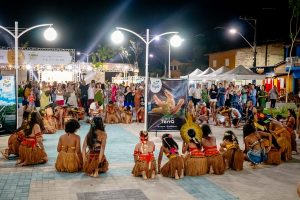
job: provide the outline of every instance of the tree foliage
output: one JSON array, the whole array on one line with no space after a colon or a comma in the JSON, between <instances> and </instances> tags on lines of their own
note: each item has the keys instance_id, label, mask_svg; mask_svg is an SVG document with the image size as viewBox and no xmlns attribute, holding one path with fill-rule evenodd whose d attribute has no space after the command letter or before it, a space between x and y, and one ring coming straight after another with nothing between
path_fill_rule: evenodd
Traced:
<instances>
[{"instance_id":1,"label":"tree foliage","mask_svg":"<svg viewBox=\"0 0 300 200\"><path fill-rule=\"evenodd\" d=\"M289 0L289 7L292 11L292 14L290 20L290 31L289 36L291 40L291 46L290 57L292 57L292 50L295 42L299 34L300 30L299 18L300 12L300 0Z\"/></svg>"},{"instance_id":2,"label":"tree foliage","mask_svg":"<svg viewBox=\"0 0 300 200\"><path fill-rule=\"evenodd\" d=\"M102 67L104 62L106 62L112 58L117 54L117 51L111 48L112 47L98 45L98 49L93 53L92 52L91 58L92 56L92 62L95 67L96 68L100 68Z\"/></svg>"}]
</instances>

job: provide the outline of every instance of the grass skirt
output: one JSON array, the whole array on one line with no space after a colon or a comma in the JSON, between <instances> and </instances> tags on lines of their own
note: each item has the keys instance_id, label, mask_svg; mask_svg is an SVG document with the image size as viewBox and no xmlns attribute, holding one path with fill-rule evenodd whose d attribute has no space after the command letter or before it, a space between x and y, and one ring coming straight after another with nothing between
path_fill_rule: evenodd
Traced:
<instances>
[{"instance_id":1,"label":"grass skirt","mask_svg":"<svg viewBox=\"0 0 300 200\"><path fill-rule=\"evenodd\" d=\"M19 155L19 147L21 143L23 135L23 133L21 132L17 132L10 135L10 136L8 140L8 157L11 154L13 154L17 156Z\"/></svg>"},{"instance_id":2,"label":"grass skirt","mask_svg":"<svg viewBox=\"0 0 300 200\"><path fill-rule=\"evenodd\" d=\"M207 169L207 173L211 172L210 171L211 166L213 170L213 174L220 175L224 173L225 169L225 165L224 160L221 154L215 154L217 155L207 156L207 164L208 162Z\"/></svg>"},{"instance_id":3,"label":"grass skirt","mask_svg":"<svg viewBox=\"0 0 300 200\"><path fill-rule=\"evenodd\" d=\"M147 178L151 178L152 172L154 170L156 175L156 163L155 159L153 159L150 164L150 168L149 166L149 162L148 164L147 161L140 160L136 161L136 162L133 168L132 173L135 177L142 176L142 172L145 171L147 176Z\"/></svg>"},{"instance_id":4,"label":"grass skirt","mask_svg":"<svg viewBox=\"0 0 300 200\"><path fill-rule=\"evenodd\" d=\"M271 164L278 165L281 163L281 151L272 148L268 153L267 160L265 161L267 164Z\"/></svg>"},{"instance_id":5,"label":"grass skirt","mask_svg":"<svg viewBox=\"0 0 300 200\"><path fill-rule=\"evenodd\" d=\"M60 151L57 157L55 165L56 170L60 172L68 172L72 173L73 172L77 172L81 170L82 168L82 161L78 155L78 154L74 152L70 152Z\"/></svg>"},{"instance_id":6,"label":"grass skirt","mask_svg":"<svg viewBox=\"0 0 300 200\"><path fill-rule=\"evenodd\" d=\"M161 174L165 177L169 177L173 178L175 177L175 173L176 169L179 175L180 175L182 170L184 169L184 161L182 157L178 155L176 157L169 159L169 160L161 169Z\"/></svg>"},{"instance_id":7,"label":"grass skirt","mask_svg":"<svg viewBox=\"0 0 300 200\"><path fill-rule=\"evenodd\" d=\"M31 165L45 163L47 162L47 155L45 151L41 148L37 146L32 147L27 145L21 144L20 143L19 150L19 157L20 163L26 162L26 165Z\"/></svg>"},{"instance_id":8,"label":"grass skirt","mask_svg":"<svg viewBox=\"0 0 300 200\"><path fill-rule=\"evenodd\" d=\"M99 153L88 153L87 155L87 159L88 160L84 161L83 168L83 170L85 173L90 175L96 172L97 169L98 171L98 173L106 173L108 170L109 164L105 156L105 154L101 162L99 164Z\"/></svg>"},{"instance_id":9,"label":"grass skirt","mask_svg":"<svg viewBox=\"0 0 300 200\"><path fill-rule=\"evenodd\" d=\"M239 171L243 170L244 155L242 151L240 149L236 149L232 148L223 153L222 155L224 159L227 164L228 167L233 170Z\"/></svg>"},{"instance_id":10,"label":"grass skirt","mask_svg":"<svg viewBox=\"0 0 300 200\"><path fill-rule=\"evenodd\" d=\"M185 175L188 176L196 176L203 175L207 173L207 158L205 157L199 157L188 155L187 156L184 160L184 167Z\"/></svg>"}]
</instances>

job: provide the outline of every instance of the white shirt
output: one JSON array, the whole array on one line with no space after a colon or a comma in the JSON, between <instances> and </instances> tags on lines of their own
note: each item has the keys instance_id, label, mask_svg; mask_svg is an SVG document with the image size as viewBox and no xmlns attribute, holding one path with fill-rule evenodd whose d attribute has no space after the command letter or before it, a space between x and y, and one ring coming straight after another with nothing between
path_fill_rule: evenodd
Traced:
<instances>
[{"instance_id":1,"label":"white shirt","mask_svg":"<svg viewBox=\"0 0 300 200\"><path fill-rule=\"evenodd\" d=\"M194 87L191 87L188 92L188 96L193 96L194 90L195 90Z\"/></svg>"},{"instance_id":2,"label":"white shirt","mask_svg":"<svg viewBox=\"0 0 300 200\"><path fill-rule=\"evenodd\" d=\"M195 99L201 99L201 94L202 90L200 88L196 88L194 91L193 96Z\"/></svg>"},{"instance_id":3,"label":"white shirt","mask_svg":"<svg viewBox=\"0 0 300 200\"><path fill-rule=\"evenodd\" d=\"M91 85L88 89L88 99L94 99L94 95L95 97L94 92L94 88L92 88Z\"/></svg>"},{"instance_id":4,"label":"white shirt","mask_svg":"<svg viewBox=\"0 0 300 200\"><path fill-rule=\"evenodd\" d=\"M100 107L97 108L96 103L97 102L92 102L90 105L90 110L89 111L90 113L92 109L94 111L92 112L97 112L98 109L99 111Z\"/></svg>"}]
</instances>

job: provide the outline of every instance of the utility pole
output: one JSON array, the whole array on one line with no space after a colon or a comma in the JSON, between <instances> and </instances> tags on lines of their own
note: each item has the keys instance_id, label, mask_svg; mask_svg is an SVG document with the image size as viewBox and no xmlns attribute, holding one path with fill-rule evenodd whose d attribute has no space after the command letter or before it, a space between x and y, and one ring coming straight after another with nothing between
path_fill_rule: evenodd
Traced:
<instances>
[{"instance_id":1,"label":"utility pole","mask_svg":"<svg viewBox=\"0 0 300 200\"><path fill-rule=\"evenodd\" d=\"M253 28L254 32L253 48L253 67L256 67L256 57L257 53L256 48L257 44L256 43L256 36L257 38L256 29L257 19L251 17L251 18L244 17L240 17L240 19L245 21ZM251 21L255 22L253 23L249 22Z\"/></svg>"}]
</instances>

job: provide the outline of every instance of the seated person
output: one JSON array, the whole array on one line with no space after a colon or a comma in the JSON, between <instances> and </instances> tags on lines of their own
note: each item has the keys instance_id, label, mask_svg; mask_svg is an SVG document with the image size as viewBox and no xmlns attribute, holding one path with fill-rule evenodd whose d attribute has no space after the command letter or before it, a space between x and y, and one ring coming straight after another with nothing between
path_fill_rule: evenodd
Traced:
<instances>
[{"instance_id":1,"label":"seated person","mask_svg":"<svg viewBox=\"0 0 300 200\"><path fill-rule=\"evenodd\" d=\"M91 103L90 106L89 110L89 114L91 117L100 116L101 116L103 112L101 106L98 101L95 101Z\"/></svg>"},{"instance_id":2,"label":"seated person","mask_svg":"<svg viewBox=\"0 0 300 200\"><path fill-rule=\"evenodd\" d=\"M54 134L57 130L57 122L53 115L53 111L52 107L49 107L45 108L44 114L43 112L42 114L43 122L46 130L45 131L46 134Z\"/></svg>"},{"instance_id":3,"label":"seated person","mask_svg":"<svg viewBox=\"0 0 300 200\"><path fill-rule=\"evenodd\" d=\"M19 147L21 143L25 136L24 133L24 128L25 130L28 124L28 119L30 112L28 111L24 111L23 115L23 119L21 127L19 128L9 136L8 141L8 148L5 149L1 151L2 154L5 159L9 159L9 156L12 154L16 156L19 156Z\"/></svg>"},{"instance_id":4,"label":"seated person","mask_svg":"<svg viewBox=\"0 0 300 200\"><path fill-rule=\"evenodd\" d=\"M209 111L206 106L206 103L204 102L202 103L200 103L198 107L197 105L196 116L196 121L200 122L198 123L200 124L204 123L202 122L208 123L209 117Z\"/></svg>"},{"instance_id":5,"label":"seated person","mask_svg":"<svg viewBox=\"0 0 300 200\"><path fill-rule=\"evenodd\" d=\"M229 113L230 112L229 116L230 118L229 123L229 127L231 127L231 122L234 126L234 128L238 128L239 124L239 123L241 120L242 116L240 112L239 113L238 109L234 108L230 108L230 109Z\"/></svg>"},{"instance_id":6,"label":"seated person","mask_svg":"<svg viewBox=\"0 0 300 200\"><path fill-rule=\"evenodd\" d=\"M239 171L243 169L243 165L244 157L243 153L240 148L239 145L236 135L231 131L229 130L224 133L223 141L220 145L220 152L222 155L224 159L226 164L226 168L229 169L229 168L233 170Z\"/></svg>"},{"instance_id":7,"label":"seated person","mask_svg":"<svg viewBox=\"0 0 300 200\"><path fill-rule=\"evenodd\" d=\"M121 114L122 118L122 121L123 123L128 124L132 122L132 113L131 108L132 107L128 106L123 110L122 116Z\"/></svg>"},{"instance_id":8,"label":"seated person","mask_svg":"<svg viewBox=\"0 0 300 200\"><path fill-rule=\"evenodd\" d=\"M225 106L221 106L223 107L218 107L220 108L216 109L216 126L218 126L222 124L225 128L226 126L226 122L228 125L228 120L230 117L230 115L229 108Z\"/></svg>"},{"instance_id":9,"label":"seated person","mask_svg":"<svg viewBox=\"0 0 300 200\"><path fill-rule=\"evenodd\" d=\"M208 164L207 169L207 173L210 173L212 167L212 173L218 175L223 174L225 170L225 165L224 160L217 148L216 141L216 137L212 135L212 132L209 126L210 125L204 124L201 127L203 135L202 142L205 156L207 157L207 162Z\"/></svg>"},{"instance_id":10,"label":"seated person","mask_svg":"<svg viewBox=\"0 0 300 200\"><path fill-rule=\"evenodd\" d=\"M164 134L162 137L162 145L159 153L158 162L158 173L160 173L165 177L169 177L177 179L185 177L184 176L184 162L183 158L179 155L178 150L178 145L174 139L173 138L171 134ZM163 155L164 153L168 159L168 163L164 164L162 168L160 168Z\"/></svg>"},{"instance_id":11,"label":"seated person","mask_svg":"<svg viewBox=\"0 0 300 200\"><path fill-rule=\"evenodd\" d=\"M154 155L155 147L155 146L154 142L148 140L148 133L145 131L140 131L140 142L135 146L134 153L134 158L135 164L132 173L135 177L142 176L144 180L145 179L151 178L151 179L155 178L156 172L156 163Z\"/></svg>"},{"instance_id":12,"label":"seated person","mask_svg":"<svg viewBox=\"0 0 300 200\"><path fill-rule=\"evenodd\" d=\"M201 141L199 141L196 137L196 133L194 129L189 129L187 133L189 137L189 141L187 142L183 142L182 153L185 154L184 161L184 167L185 175L188 176L196 176L203 175L207 173L207 159L204 154L202 150L202 146Z\"/></svg>"},{"instance_id":13,"label":"seated person","mask_svg":"<svg viewBox=\"0 0 300 200\"><path fill-rule=\"evenodd\" d=\"M243 134L245 146L245 160L249 161L252 163L250 164L254 169L259 164L267 160L267 154L270 150L271 149L271 145L266 149L264 144L264 140L263 137L267 137L269 138L268 142L272 141L272 135L269 133L264 132L260 131L257 131L252 123L247 123L243 128Z\"/></svg>"},{"instance_id":14,"label":"seated person","mask_svg":"<svg viewBox=\"0 0 300 200\"><path fill-rule=\"evenodd\" d=\"M118 123L119 121L119 120L116 113L117 113L117 109L115 104L111 101L108 102L110 103L106 105L106 123Z\"/></svg>"},{"instance_id":15,"label":"seated person","mask_svg":"<svg viewBox=\"0 0 300 200\"><path fill-rule=\"evenodd\" d=\"M141 103L140 107L137 111L137 115L136 113L137 117L137 123L144 123L145 110L144 103Z\"/></svg>"},{"instance_id":16,"label":"seated person","mask_svg":"<svg viewBox=\"0 0 300 200\"><path fill-rule=\"evenodd\" d=\"M66 123L65 130L65 134L60 136L59 141L57 147L58 154L55 165L56 170L60 172L77 172L81 170L82 168L82 158L80 140L80 136L76 134L76 132L80 127L80 125L77 120L73 119Z\"/></svg>"}]
</instances>

